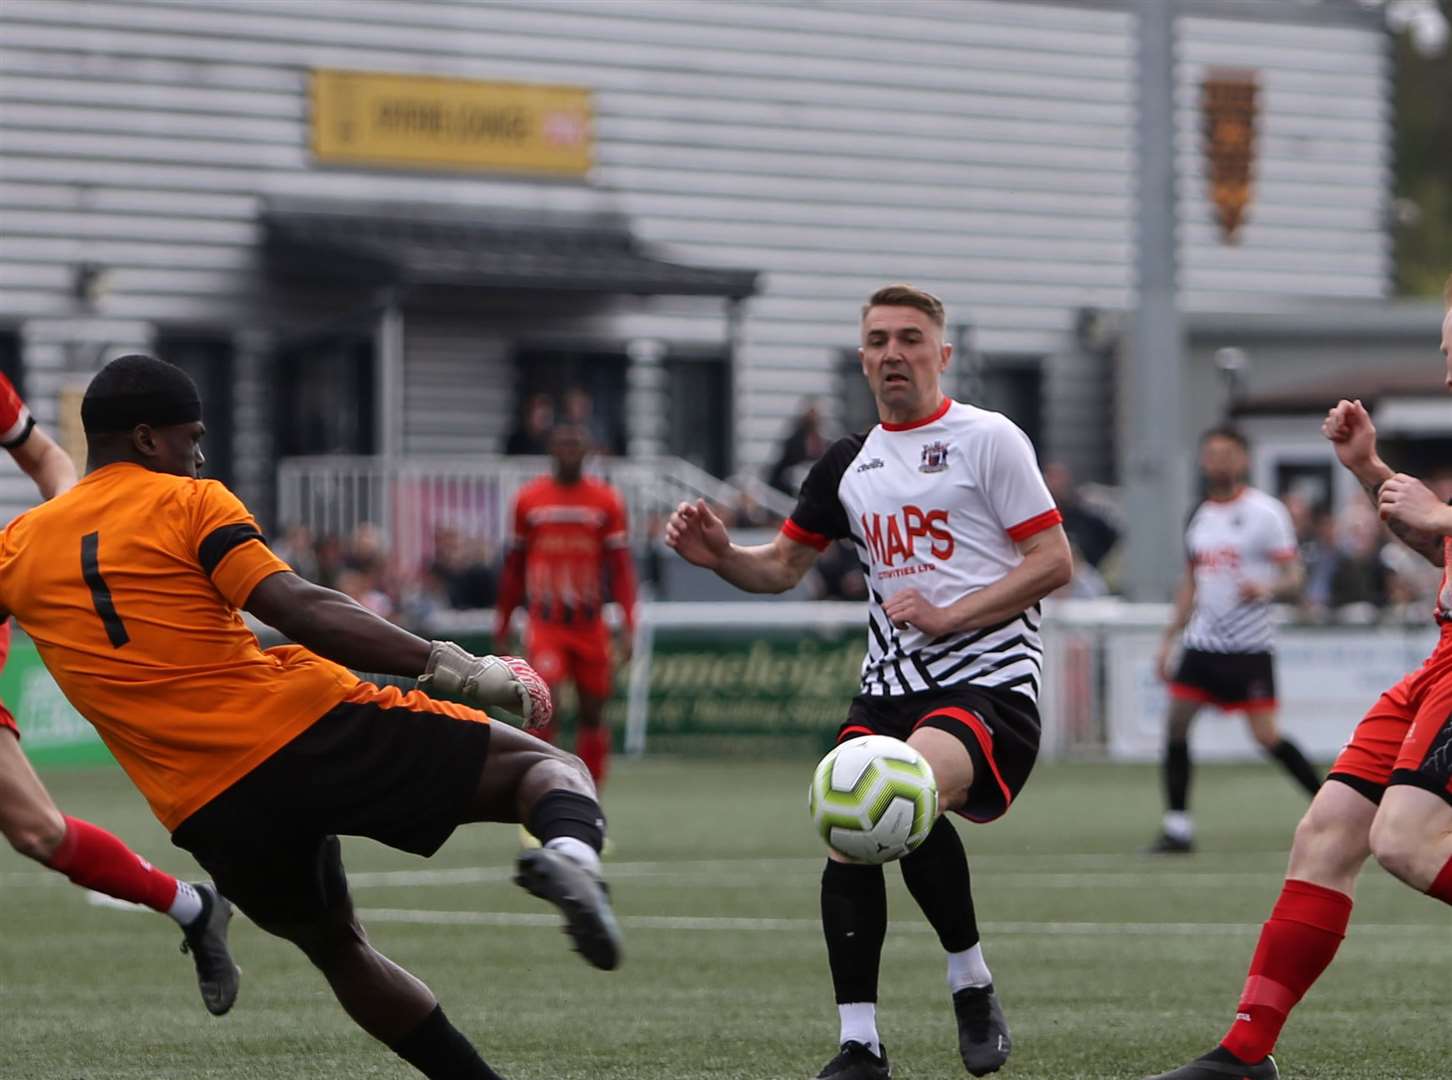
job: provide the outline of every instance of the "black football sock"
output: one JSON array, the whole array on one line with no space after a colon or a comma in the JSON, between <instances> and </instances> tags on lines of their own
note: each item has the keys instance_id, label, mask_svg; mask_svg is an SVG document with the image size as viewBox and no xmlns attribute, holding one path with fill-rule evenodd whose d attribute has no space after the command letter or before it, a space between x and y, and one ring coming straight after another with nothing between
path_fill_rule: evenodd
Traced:
<instances>
[{"instance_id":1,"label":"black football sock","mask_svg":"<svg viewBox=\"0 0 1452 1080\"><path fill-rule=\"evenodd\" d=\"M1163 775L1167 809L1174 813L1183 813L1187 811L1191 774L1191 764L1187 739L1171 739L1167 742L1163 767Z\"/></svg>"},{"instance_id":2,"label":"black football sock","mask_svg":"<svg viewBox=\"0 0 1452 1080\"><path fill-rule=\"evenodd\" d=\"M876 1002L880 957L887 926L887 914L885 880L882 866L852 865L828 860L821 879L821 915L837 1004Z\"/></svg>"},{"instance_id":3,"label":"black football sock","mask_svg":"<svg viewBox=\"0 0 1452 1080\"><path fill-rule=\"evenodd\" d=\"M603 812L597 800L584 794L562 789L555 789L540 797L529 812L527 825L529 832L545 845L556 839L568 837L580 840L599 853L603 847L605 834L605 821Z\"/></svg>"},{"instance_id":4,"label":"black football sock","mask_svg":"<svg viewBox=\"0 0 1452 1080\"><path fill-rule=\"evenodd\" d=\"M1269 752L1281 765L1310 795L1314 796L1320 788L1321 780L1315 769L1304 756L1296 744L1287 739L1282 738L1273 749Z\"/></svg>"},{"instance_id":5,"label":"black football sock","mask_svg":"<svg viewBox=\"0 0 1452 1080\"><path fill-rule=\"evenodd\" d=\"M971 888L970 872L962 843L956 830L946 818L940 817L921 845L901 860L904 881L947 952L955 953L972 948L980 940Z\"/></svg>"},{"instance_id":6,"label":"black football sock","mask_svg":"<svg viewBox=\"0 0 1452 1080\"><path fill-rule=\"evenodd\" d=\"M436 1006L415 1030L390 1046L393 1051L431 1080L504 1080L480 1056L469 1040L448 1021L440 1006Z\"/></svg>"}]
</instances>

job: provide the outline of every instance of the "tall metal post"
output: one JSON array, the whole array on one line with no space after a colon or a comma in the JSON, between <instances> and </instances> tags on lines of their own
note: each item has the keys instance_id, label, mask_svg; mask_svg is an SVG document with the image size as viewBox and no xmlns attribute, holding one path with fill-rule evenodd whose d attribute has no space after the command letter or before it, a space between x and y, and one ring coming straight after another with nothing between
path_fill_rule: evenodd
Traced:
<instances>
[{"instance_id":1,"label":"tall metal post","mask_svg":"<svg viewBox=\"0 0 1452 1080\"><path fill-rule=\"evenodd\" d=\"M1183 414L1183 342L1177 304L1177 256L1176 245L1174 0L1138 0L1138 64L1136 300L1126 401L1128 421L1120 472L1124 486L1127 528L1124 582L1126 593L1134 600L1168 599L1183 565L1181 529L1185 498Z\"/></svg>"}]
</instances>

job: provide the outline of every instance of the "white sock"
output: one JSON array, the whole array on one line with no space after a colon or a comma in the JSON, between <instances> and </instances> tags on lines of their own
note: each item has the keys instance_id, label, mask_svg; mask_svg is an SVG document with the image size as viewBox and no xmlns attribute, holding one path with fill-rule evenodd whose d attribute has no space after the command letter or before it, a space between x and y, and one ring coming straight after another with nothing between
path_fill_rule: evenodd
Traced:
<instances>
[{"instance_id":1,"label":"white sock","mask_svg":"<svg viewBox=\"0 0 1452 1080\"><path fill-rule=\"evenodd\" d=\"M980 942L969 949L947 954L947 979L950 991L954 993L969 987L980 987L989 985L992 981L991 973L984 959Z\"/></svg>"},{"instance_id":2,"label":"white sock","mask_svg":"<svg viewBox=\"0 0 1452 1080\"><path fill-rule=\"evenodd\" d=\"M849 1041L856 1041L867 1047L874 1055L881 1056L881 1046L876 1026L876 1003L849 1003L838 1005L840 1025L839 1046Z\"/></svg>"},{"instance_id":3,"label":"white sock","mask_svg":"<svg viewBox=\"0 0 1452 1080\"><path fill-rule=\"evenodd\" d=\"M1166 811L1163 818L1162 828L1165 834L1173 839L1182 841L1189 840L1193 837L1194 829L1192 820L1188 812L1178 811Z\"/></svg>"},{"instance_id":4,"label":"white sock","mask_svg":"<svg viewBox=\"0 0 1452 1080\"><path fill-rule=\"evenodd\" d=\"M203 910L202 897L195 887L186 882L178 881L176 895L167 913L174 920L181 926L186 927L196 920Z\"/></svg>"},{"instance_id":5,"label":"white sock","mask_svg":"<svg viewBox=\"0 0 1452 1080\"><path fill-rule=\"evenodd\" d=\"M552 839L543 846L552 850L557 850L580 865L597 873L601 870L601 863L598 853L587 843L577 838L565 836Z\"/></svg>"}]
</instances>

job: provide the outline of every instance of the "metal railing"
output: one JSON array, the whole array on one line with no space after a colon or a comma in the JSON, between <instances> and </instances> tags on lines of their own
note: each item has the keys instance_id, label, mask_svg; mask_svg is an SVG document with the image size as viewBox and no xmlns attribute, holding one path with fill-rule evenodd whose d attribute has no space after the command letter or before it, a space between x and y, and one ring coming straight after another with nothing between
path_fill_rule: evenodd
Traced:
<instances>
[{"instance_id":1,"label":"metal railing","mask_svg":"<svg viewBox=\"0 0 1452 1080\"><path fill-rule=\"evenodd\" d=\"M303 525L316 536L350 537L363 524L380 530L397 565L408 572L423 567L432 555L436 530L452 529L466 542L483 543L492 553L500 551L510 532L509 510L520 486L551 471L547 457L385 458L357 456L321 456L284 459L278 469L279 531ZM790 513L795 501L753 479L736 483L718 479L692 463L675 457L592 459L588 471L615 484L625 501L633 543L643 543L654 521L682 501L700 497L718 505L735 508L748 501L779 519Z\"/></svg>"}]
</instances>

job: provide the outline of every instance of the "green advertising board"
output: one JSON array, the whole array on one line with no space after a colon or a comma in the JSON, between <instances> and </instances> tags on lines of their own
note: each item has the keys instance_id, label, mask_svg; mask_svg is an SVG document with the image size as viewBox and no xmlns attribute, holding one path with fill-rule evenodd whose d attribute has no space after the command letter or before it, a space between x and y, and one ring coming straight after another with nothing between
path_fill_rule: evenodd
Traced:
<instances>
[{"instance_id":1,"label":"green advertising board","mask_svg":"<svg viewBox=\"0 0 1452 1080\"><path fill-rule=\"evenodd\" d=\"M761 752L790 749L816 752L830 746L858 687L865 642L861 627L836 630L706 628L655 629L649 655L649 677L646 686L647 746L651 752ZM626 727L629 687L623 679L611 704L611 725L618 731Z\"/></svg>"},{"instance_id":2,"label":"green advertising board","mask_svg":"<svg viewBox=\"0 0 1452 1080\"><path fill-rule=\"evenodd\" d=\"M22 745L27 756L36 766L92 764L114 760L93 727L73 708L44 666L32 641L17 629L14 633L9 655L0 674L0 698L15 716L22 734Z\"/></svg>"},{"instance_id":3,"label":"green advertising board","mask_svg":"<svg viewBox=\"0 0 1452 1080\"><path fill-rule=\"evenodd\" d=\"M865 647L865 632L860 611L853 608L851 624L794 623L772 618L772 607L756 606L756 618L749 626L738 621L715 621L706 612L692 625L655 625L638 642L634 664L618 667L607 715L618 745L628 746L632 704L641 718L644 737L638 741L651 753L700 754L739 753L757 755L780 752L819 753L830 747L858 688ZM474 652L492 649L492 638L480 633L454 633L455 641ZM557 702L563 729L573 727L573 696L566 686ZM669 605L652 605L658 611Z\"/></svg>"}]
</instances>

